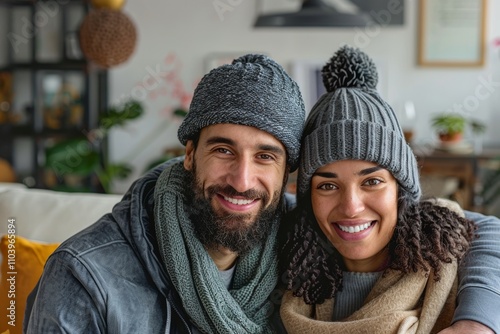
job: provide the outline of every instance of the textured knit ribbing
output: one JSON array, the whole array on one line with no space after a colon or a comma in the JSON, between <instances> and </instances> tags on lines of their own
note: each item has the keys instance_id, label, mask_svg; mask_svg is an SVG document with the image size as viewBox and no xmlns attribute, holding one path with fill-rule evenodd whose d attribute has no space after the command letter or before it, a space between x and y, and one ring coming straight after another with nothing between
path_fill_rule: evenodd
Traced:
<instances>
[{"instance_id":1,"label":"textured knit ribbing","mask_svg":"<svg viewBox=\"0 0 500 334\"><path fill-rule=\"evenodd\" d=\"M288 161L292 171L296 168L300 149L300 142L305 116L305 110L303 100L297 84L288 75L281 66L268 57L261 55L247 55L234 60L232 64L224 65L211 71L203 77L195 90L188 114L178 130L178 137L181 143L185 145L188 140L195 138L202 128L213 124L226 123L252 126L269 133L282 142L288 152Z\"/></svg>"},{"instance_id":2,"label":"textured knit ribbing","mask_svg":"<svg viewBox=\"0 0 500 334\"><path fill-rule=\"evenodd\" d=\"M184 169L182 163L178 163L166 169L160 176L155 189L155 228L161 256L167 272L182 301L185 310L196 325L205 333L273 333L268 323L273 306L268 297L275 288L278 276L276 243L278 224L280 218L278 214L267 240L239 259L234 275L231 290L227 290L213 261L195 235L193 224L189 219L184 197L187 173Z\"/></svg>"},{"instance_id":3,"label":"textured knit ribbing","mask_svg":"<svg viewBox=\"0 0 500 334\"><path fill-rule=\"evenodd\" d=\"M376 282L382 274L382 272L365 273L347 272L343 272L343 285L342 290L336 293L335 298L335 305L332 320L334 321L338 321L346 318L359 309L360 309Z\"/></svg>"}]
</instances>

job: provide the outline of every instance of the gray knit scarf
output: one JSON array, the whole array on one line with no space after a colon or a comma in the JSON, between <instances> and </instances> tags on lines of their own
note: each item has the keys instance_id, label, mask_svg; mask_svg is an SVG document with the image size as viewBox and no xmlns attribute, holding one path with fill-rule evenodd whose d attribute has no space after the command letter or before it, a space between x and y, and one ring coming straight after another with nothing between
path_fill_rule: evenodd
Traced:
<instances>
[{"instance_id":1,"label":"gray knit scarf","mask_svg":"<svg viewBox=\"0 0 500 334\"><path fill-rule=\"evenodd\" d=\"M274 307L269 297L277 282L278 273L277 264L277 233L280 216L278 213L269 238L245 255L240 257L234 273L232 288L228 291L222 281L217 267L195 235L193 224L188 217L189 209L186 205L185 190L188 174L181 162L168 167L160 176L157 182L155 193L155 227L161 256L169 276L182 301L185 310L200 331L207 333L272 333L270 318Z\"/></svg>"}]
</instances>

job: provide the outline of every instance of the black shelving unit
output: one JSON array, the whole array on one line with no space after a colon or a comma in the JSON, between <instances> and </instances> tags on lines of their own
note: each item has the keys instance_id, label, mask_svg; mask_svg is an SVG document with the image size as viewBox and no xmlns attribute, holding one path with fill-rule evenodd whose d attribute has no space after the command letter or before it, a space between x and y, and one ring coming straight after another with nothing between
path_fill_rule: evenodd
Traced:
<instances>
[{"instance_id":1,"label":"black shelving unit","mask_svg":"<svg viewBox=\"0 0 500 334\"><path fill-rule=\"evenodd\" d=\"M79 26L91 6L87 1L68 0L63 2L38 0L24 1L0 0L0 11L7 19L1 24L7 33L6 45L0 46L0 52L5 52L2 58L7 60L0 67L0 71L4 76L13 93L10 99L0 92L0 111L9 116L0 123L0 157L10 162L16 172L19 182L23 182L32 187L43 188L53 187L55 182L60 185L65 182L64 175L55 175L56 179L48 183L45 162L45 151L52 145L62 140L85 137L91 129L97 128L100 113L106 110L108 101L108 72L97 67L83 57L79 48L78 35ZM87 185L92 187L92 180L86 180Z\"/></svg>"}]
</instances>

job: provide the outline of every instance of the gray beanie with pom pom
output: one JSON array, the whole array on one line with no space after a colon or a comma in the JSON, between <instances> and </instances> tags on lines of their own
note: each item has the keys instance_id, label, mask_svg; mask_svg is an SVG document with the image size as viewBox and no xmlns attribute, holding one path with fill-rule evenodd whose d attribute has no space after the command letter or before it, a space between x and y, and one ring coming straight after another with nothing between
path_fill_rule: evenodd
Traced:
<instances>
[{"instance_id":1,"label":"gray beanie with pom pom","mask_svg":"<svg viewBox=\"0 0 500 334\"><path fill-rule=\"evenodd\" d=\"M287 151L287 161L292 171L297 168L300 149L300 141L305 118L305 109L303 101L298 85L289 76L280 65L267 56L255 54L249 54L234 60L231 64L223 65L211 71L203 77L195 90L188 114L178 129L178 138L182 144L186 146L187 141L197 137L202 128L214 124L227 123L251 126L269 133L279 140L285 147Z\"/></svg>"},{"instance_id":2,"label":"gray beanie with pom pom","mask_svg":"<svg viewBox=\"0 0 500 334\"><path fill-rule=\"evenodd\" d=\"M373 162L390 171L400 184L416 202L421 196L417 162L415 156L404 138L402 130L391 107L379 95L376 90L378 77L375 65L367 55L358 49L345 46L338 50L322 70L323 81L327 91L318 101L312 109L308 117L303 135L302 152L299 165L298 180L298 198L302 198L308 192L312 175L321 166L340 160L363 160Z\"/></svg>"}]
</instances>

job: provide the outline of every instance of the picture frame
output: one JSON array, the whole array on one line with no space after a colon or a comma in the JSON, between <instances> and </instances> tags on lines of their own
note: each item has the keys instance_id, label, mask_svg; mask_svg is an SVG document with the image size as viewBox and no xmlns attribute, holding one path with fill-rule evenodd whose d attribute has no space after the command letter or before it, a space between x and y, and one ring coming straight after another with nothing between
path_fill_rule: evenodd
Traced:
<instances>
[{"instance_id":1,"label":"picture frame","mask_svg":"<svg viewBox=\"0 0 500 334\"><path fill-rule=\"evenodd\" d=\"M419 11L418 66L457 67L479 67L484 65L485 57L486 29L486 14L487 0L421 0Z\"/></svg>"}]
</instances>

